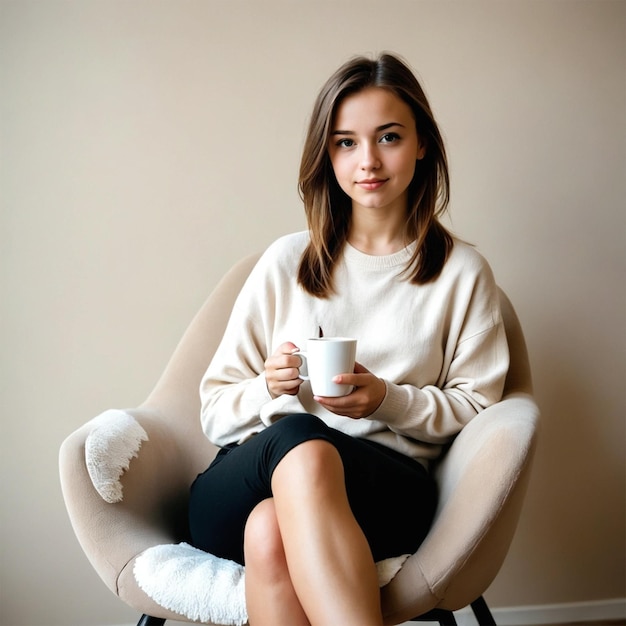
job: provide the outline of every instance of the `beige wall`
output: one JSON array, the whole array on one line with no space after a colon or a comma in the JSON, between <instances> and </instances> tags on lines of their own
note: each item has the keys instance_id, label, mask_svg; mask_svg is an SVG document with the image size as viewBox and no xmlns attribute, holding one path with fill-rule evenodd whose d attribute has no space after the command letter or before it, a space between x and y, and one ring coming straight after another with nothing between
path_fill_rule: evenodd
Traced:
<instances>
[{"instance_id":1,"label":"beige wall","mask_svg":"<svg viewBox=\"0 0 626 626\"><path fill-rule=\"evenodd\" d=\"M624 433L625 209L625 3L602 1L320 1L0 0L1 295L2 489L1 625L44 626L131 623L133 616L99 583L73 537L61 498L56 468L59 442L77 426L108 407L136 406L147 394L185 327L216 280L238 257L304 225L295 184L303 130L315 93L327 75L352 54L390 49L405 55L422 77L448 141L453 175L452 227L479 247L519 309L531 352L538 400L544 413L543 435L525 511L510 556L487 598L496 608L624 597Z\"/></svg>"}]
</instances>

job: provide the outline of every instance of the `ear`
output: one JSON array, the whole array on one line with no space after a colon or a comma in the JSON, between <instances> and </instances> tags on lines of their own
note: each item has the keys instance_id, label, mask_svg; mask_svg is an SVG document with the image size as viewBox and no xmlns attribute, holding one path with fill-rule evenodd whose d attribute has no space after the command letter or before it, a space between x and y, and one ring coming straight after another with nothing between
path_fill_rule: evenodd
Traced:
<instances>
[{"instance_id":1,"label":"ear","mask_svg":"<svg viewBox=\"0 0 626 626\"><path fill-rule=\"evenodd\" d=\"M422 139L418 137L418 143L416 156L416 160L420 161L421 160L425 157L426 153L426 147L425 143Z\"/></svg>"}]
</instances>

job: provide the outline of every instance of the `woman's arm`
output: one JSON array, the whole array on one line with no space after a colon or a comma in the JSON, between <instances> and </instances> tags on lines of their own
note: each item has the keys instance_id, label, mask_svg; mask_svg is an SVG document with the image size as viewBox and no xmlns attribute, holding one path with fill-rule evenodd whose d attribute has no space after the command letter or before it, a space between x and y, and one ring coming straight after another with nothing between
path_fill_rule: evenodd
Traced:
<instances>
[{"instance_id":1,"label":"woman's arm","mask_svg":"<svg viewBox=\"0 0 626 626\"><path fill-rule=\"evenodd\" d=\"M456 434L478 413L501 399L509 363L508 347L502 322L458 344L454 358L448 370L443 386L429 385L419 388L410 385L387 383L387 393L384 401L371 418L383 420L392 431L430 443L443 443Z\"/></svg>"},{"instance_id":2,"label":"woman's arm","mask_svg":"<svg viewBox=\"0 0 626 626\"><path fill-rule=\"evenodd\" d=\"M284 407L292 402L301 381L297 377L298 358L290 354L297 346L283 343L277 348L273 347L279 311L290 310L293 279L290 273L293 265L292 257L298 255L304 238L300 233L279 240L270 246L253 269L237 298L222 340L203 378L200 388L201 404L201 420L204 432L215 445L222 446L245 439L271 423L273 416L282 412Z\"/></svg>"}]
</instances>

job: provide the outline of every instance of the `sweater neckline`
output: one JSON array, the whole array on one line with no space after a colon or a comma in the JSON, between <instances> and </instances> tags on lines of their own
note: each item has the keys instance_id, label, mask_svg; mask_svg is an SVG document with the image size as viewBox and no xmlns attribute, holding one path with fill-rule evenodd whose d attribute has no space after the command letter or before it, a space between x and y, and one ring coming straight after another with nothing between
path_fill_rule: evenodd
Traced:
<instances>
[{"instance_id":1,"label":"sweater neckline","mask_svg":"<svg viewBox=\"0 0 626 626\"><path fill-rule=\"evenodd\" d=\"M385 270L400 266L405 266L411 259L416 247L416 242L414 241L406 247L390 255L369 255L359 250L347 242L345 243L344 252L344 257L347 264L352 265L356 265L369 270Z\"/></svg>"}]
</instances>

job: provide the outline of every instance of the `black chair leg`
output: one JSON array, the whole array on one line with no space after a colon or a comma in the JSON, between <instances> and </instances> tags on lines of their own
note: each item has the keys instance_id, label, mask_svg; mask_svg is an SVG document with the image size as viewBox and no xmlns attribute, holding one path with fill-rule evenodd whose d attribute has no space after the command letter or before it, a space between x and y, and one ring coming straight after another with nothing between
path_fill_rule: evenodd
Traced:
<instances>
[{"instance_id":1,"label":"black chair leg","mask_svg":"<svg viewBox=\"0 0 626 626\"><path fill-rule=\"evenodd\" d=\"M457 626L457 622L452 611L438 610L437 615L436 613L435 619L438 621L440 626Z\"/></svg>"},{"instance_id":2,"label":"black chair leg","mask_svg":"<svg viewBox=\"0 0 626 626\"><path fill-rule=\"evenodd\" d=\"M420 616L416 617L409 621L413 622L434 621L438 622L440 626L457 626L456 620L452 611L441 609L432 609L432 610Z\"/></svg>"},{"instance_id":3,"label":"black chair leg","mask_svg":"<svg viewBox=\"0 0 626 626\"><path fill-rule=\"evenodd\" d=\"M137 625L138 626L163 626L167 620L162 618L157 618L143 614Z\"/></svg>"},{"instance_id":4,"label":"black chair leg","mask_svg":"<svg viewBox=\"0 0 626 626\"><path fill-rule=\"evenodd\" d=\"M483 596L478 598L478 599L471 603L471 607L477 621L480 626L497 626L495 621Z\"/></svg>"}]
</instances>

